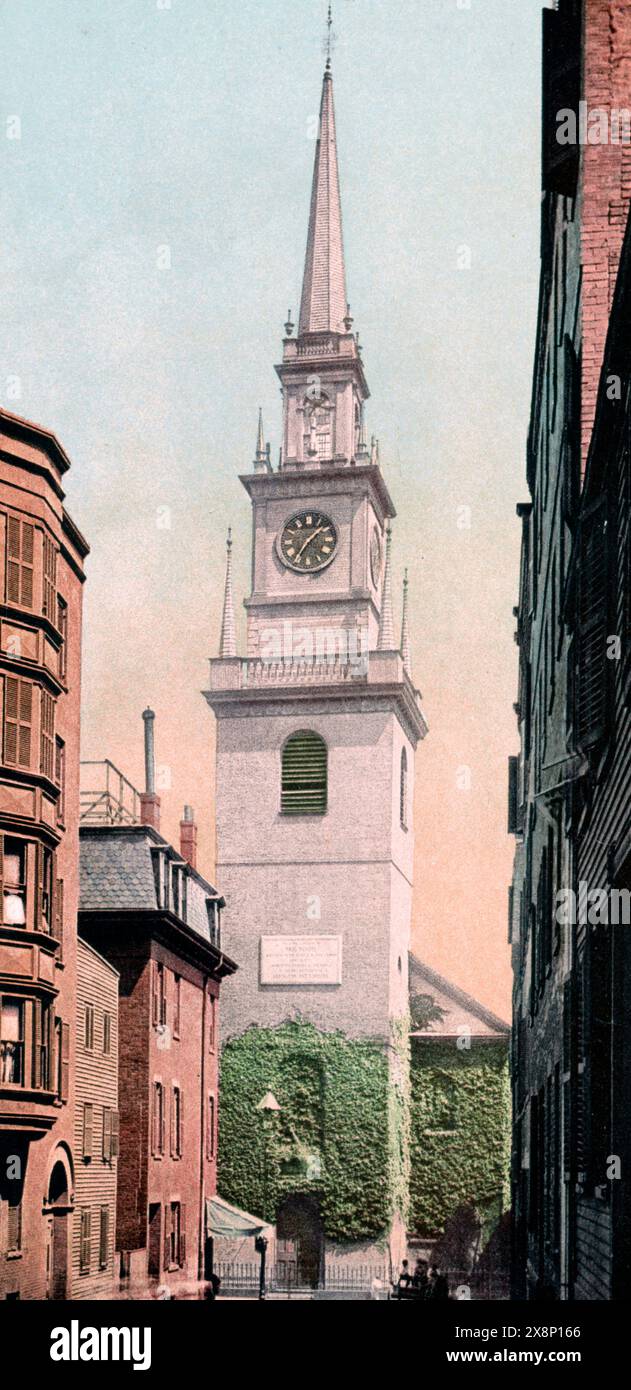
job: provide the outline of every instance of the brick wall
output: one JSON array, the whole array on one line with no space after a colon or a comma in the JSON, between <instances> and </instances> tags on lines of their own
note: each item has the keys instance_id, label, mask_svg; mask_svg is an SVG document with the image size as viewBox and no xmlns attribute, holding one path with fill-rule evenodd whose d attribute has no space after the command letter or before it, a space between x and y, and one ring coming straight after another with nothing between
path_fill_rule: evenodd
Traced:
<instances>
[{"instance_id":1,"label":"brick wall","mask_svg":"<svg viewBox=\"0 0 631 1390\"><path fill-rule=\"evenodd\" d=\"M610 141L606 144L584 144L582 151L582 208L581 255L583 276L582 299L583 344L582 451L584 467L591 435L597 390L612 300L631 195L631 146ZM584 23L584 71L583 96L589 113L599 108L610 114L612 110L631 110L631 6L623 0L586 0Z\"/></svg>"}]
</instances>

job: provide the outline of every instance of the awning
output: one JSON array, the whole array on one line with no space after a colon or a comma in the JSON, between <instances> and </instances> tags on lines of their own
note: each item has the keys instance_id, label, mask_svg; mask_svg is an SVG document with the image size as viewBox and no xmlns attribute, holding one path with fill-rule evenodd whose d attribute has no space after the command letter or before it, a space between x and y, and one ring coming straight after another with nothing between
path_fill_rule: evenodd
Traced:
<instances>
[{"instance_id":1,"label":"awning","mask_svg":"<svg viewBox=\"0 0 631 1390\"><path fill-rule=\"evenodd\" d=\"M265 1230L269 1228L270 1224L230 1204L219 1197L206 1198L206 1231L208 1235L231 1237L257 1236Z\"/></svg>"}]
</instances>

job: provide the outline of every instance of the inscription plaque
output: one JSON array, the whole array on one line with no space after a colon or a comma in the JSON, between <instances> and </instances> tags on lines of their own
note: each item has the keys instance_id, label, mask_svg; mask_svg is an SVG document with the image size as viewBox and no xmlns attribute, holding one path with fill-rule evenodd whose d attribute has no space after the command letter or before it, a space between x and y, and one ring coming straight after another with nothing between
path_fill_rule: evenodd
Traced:
<instances>
[{"instance_id":1,"label":"inscription plaque","mask_svg":"<svg viewBox=\"0 0 631 1390\"><path fill-rule=\"evenodd\" d=\"M260 947L260 983L265 985L318 984L332 985L341 983L342 973L342 937L335 935L302 935L275 935L262 937Z\"/></svg>"}]
</instances>

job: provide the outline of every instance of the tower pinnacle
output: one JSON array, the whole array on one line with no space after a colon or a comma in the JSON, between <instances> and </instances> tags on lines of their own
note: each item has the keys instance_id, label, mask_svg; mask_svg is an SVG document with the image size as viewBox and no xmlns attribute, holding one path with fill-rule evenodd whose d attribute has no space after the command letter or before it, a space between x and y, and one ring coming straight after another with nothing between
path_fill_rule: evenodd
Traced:
<instances>
[{"instance_id":1,"label":"tower pinnacle","mask_svg":"<svg viewBox=\"0 0 631 1390\"><path fill-rule=\"evenodd\" d=\"M319 120L319 131L315 155L308 234L299 322L299 335L318 332L344 332L347 307L340 196L332 81L329 54L324 75Z\"/></svg>"},{"instance_id":2,"label":"tower pinnacle","mask_svg":"<svg viewBox=\"0 0 631 1390\"><path fill-rule=\"evenodd\" d=\"M403 588L402 622L401 631L401 644L400 648L404 666L407 675L411 677L412 673L411 664L411 654L409 628L408 603L408 572L406 567L404 575Z\"/></svg>"},{"instance_id":3,"label":"tower pinnacle","mask_svg":"<svg viewBox=\"0 0 631 1390\"><path fill-rule=\"evenodd\" d=\"M226 549L227 553L226 558L225 584L220 643L220 657L233 657L237 655L236 646L236 636L232 581L232 546L231 527L227 534Z\"/></svg>"},{"instance_id":4,"label":"tower pinnacle","mask_svg":"<svg viewBox=\"0 0 631 1390\"><path fill-rule=\"evenodd\" d=\"M386 530L386 550L383 580L381 608L377 646L378 650L384 650L391 651L396 650L395 646L391 572L391 544L392 534L390 524Z\"/></svg>"}]
</instances>

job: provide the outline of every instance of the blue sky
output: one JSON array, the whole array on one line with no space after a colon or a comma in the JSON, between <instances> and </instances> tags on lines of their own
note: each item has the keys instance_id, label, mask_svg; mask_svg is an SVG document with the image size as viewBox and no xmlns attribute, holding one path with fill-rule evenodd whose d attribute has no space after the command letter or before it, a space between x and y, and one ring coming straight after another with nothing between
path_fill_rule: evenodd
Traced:
<instances>
[{"instance_id":1,"label":"blue sky","mask_svg":"<svg viewBox=\"0 0 631 1390\"><path fill-rule=\"evenodd\" d=\"M249 571L249 503L237 479L252 460L258 405L276 458L280 431L279 387L273 370L289 305L297 316L322 68L326 5L317 0L65 0L0 0L0 30L7 63L1 96L0 399L3 405L55 429L73 461L67 505L92 545L86 594L83 746L87 757L109 756L141 780L142 707L150 701L158 713L158 759L171 769L171 789L164 793L165 827L172 835L185 800L199 811L206 861L212 856L211 717L199 695L218 630L226 526L234 528L237 591L246 593ZM379 0L336 0L333 66L349 295L371 390L367 429L379 435L384 472L400 514L394 544L397 582L407 562L412 582L414 661L432 731L418 758L416 939L429 961L493 1004L499 999L481 959L496 945L506 991L505 907L511 848L505 836L505 761L514 746L515 651L511 610L517 594L518 530L513 507L524 495L524 462L537 298L539 215L540 0ZM473 770L470 794L456 789L456 772L463 764ZM471 528L457 529L461 506L471 508Z\"/></svg>"}]
</instances>

